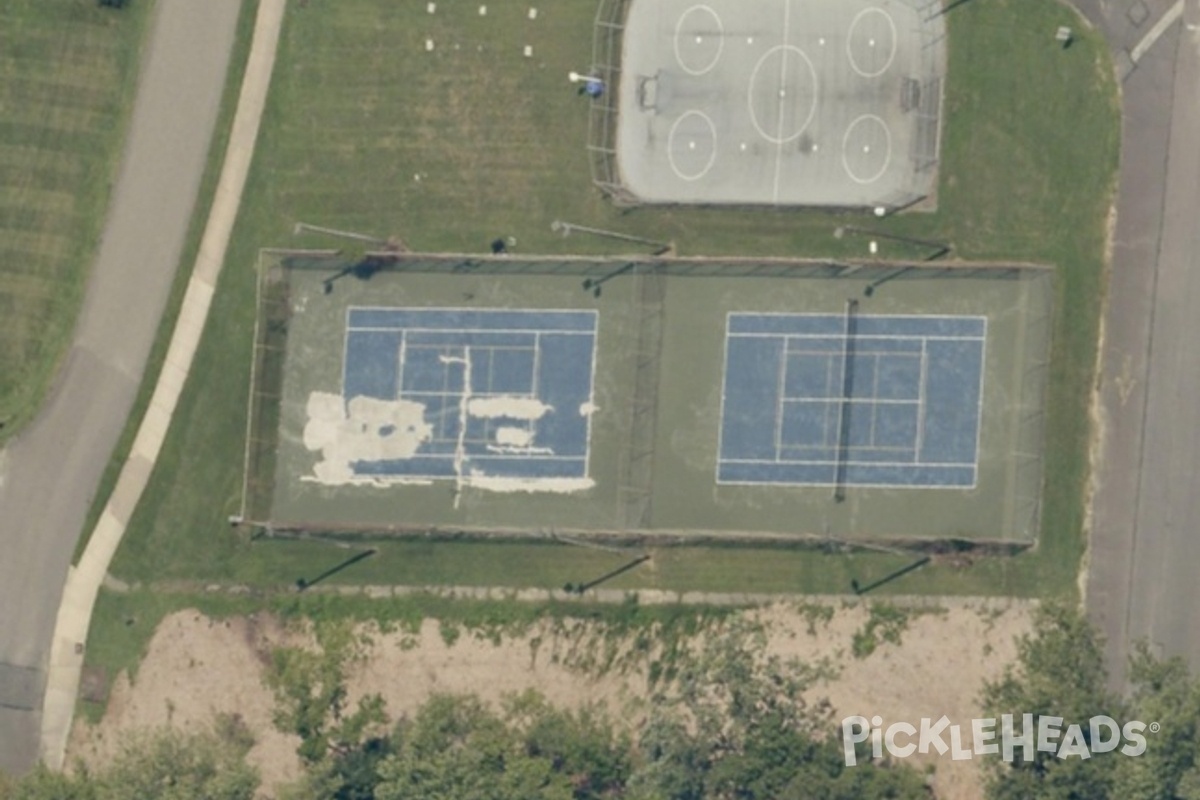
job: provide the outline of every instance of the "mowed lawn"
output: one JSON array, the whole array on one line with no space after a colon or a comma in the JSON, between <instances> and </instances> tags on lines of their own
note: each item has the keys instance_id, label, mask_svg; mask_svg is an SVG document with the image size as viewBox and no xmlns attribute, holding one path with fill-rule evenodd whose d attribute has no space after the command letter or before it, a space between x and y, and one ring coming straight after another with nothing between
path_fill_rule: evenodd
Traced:
<instances>
[{"instance_id":1,"label":"mowed lawn","mask_svg":"<svg viewBox=\"0 0 1200 800\"><path fill-rule=\"evenodd\" d=\"M67 344L81 299L91 258L101 230L136 81L137 62L150 4L138 1L119 11L99 7L94 0L8 0L0 5L0 424L0 442L15 433L36 412Z\"/></svg>"},{"instance_id":2,"label":"mowed lawn","mask_svg":"<svg viewBox=\"0 0 1200 800\"><path fill-rule=\"evenodd\" d=\"M316 542L249 541L226 521L239 507L257 249L264 246L351 246L335 240L291 234L296 221L399 237L414 249L480 252L498 235L516 236L518 252L604 252L614 245L580 235L564 239L549 228L555 218L676 242L683 254L861 255L864 242L833 236L838 225L857 224L948 241L963 258L1034 260L1054 264L1059 272L1053 377L1046 421L1049 451L1040 546L1022 556L926 567L890 587L905 593L1069 594L1079 565L1088 426L1086 417L1103 283L1105 228L1117 158L1119 112L1105 45L1068 8L1041 0L997 0L959 5L947 17L951 38L938 212L878 221L861 214L730 209L616 209L592 188L585 146L587 106L564 77L590 61L594 1L572 0L541 6L536 20L527 19L527 3L494 3L481 18L477 3L440 2L434 16L422 4L383 0L345 0L290 7L263 131L230 256L195 365L160 461L113 568L117 576L138 581L213 581L277 587L317 574L355 552ZM373 543L379 554L332 579L353 582L556 586L593 577L620 564L620 557L568 546L423 542ZM908 563L908 557L884 554L827 555L808 550L676 548L620 578L619 586L730 591L846 591L852 577L866 584ZM1060 24L1072 24L1079 37L1067 51L1051 35Z\"/></svg>"}]
</instances>

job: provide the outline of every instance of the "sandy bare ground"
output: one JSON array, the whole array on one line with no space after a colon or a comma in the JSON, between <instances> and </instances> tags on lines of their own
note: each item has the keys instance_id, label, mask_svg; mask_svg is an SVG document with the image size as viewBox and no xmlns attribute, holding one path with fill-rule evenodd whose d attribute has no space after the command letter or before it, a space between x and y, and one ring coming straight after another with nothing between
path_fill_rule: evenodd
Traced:
<instances>
[{"instance_id":1,"label":"sandy bare ground","mask_svg":"<svg viewBox=\"0 0 1200 800\"><path fill-rule=\"evenodd\" d=\"M1015 638L1030 629L1029 605L1015 602L951 601L940 611L910 614L899 645L882 642L869 657L855 658L851 643L870 618L864 606L834 606L832 616L808 614L794 606L777 605L756 613L767 626L770 652L811 662L827 659L840 666L840 675L811 690L811 700L829 699L839 719L845 715L882 716L885 723L947 716L965 726L980 713L978 698L983 681L996 678L1015 656ZM160 625L132 684L124 674L115 681L105 719L94 727L80 721L73 732L69 757L101 763L128 733L139 728L169 724L186 729L205 725L218 713L240 714L257 739L249 758L261 769L266 793L299 774L295 738L278 733L271 725L272 698L262 681L270 648L303 643L308 637L282 628L275 620L261 616L214 621L192 610L169 615ZM638 668L596 676L567 665L572 645L546 627L496 643L464 632L451 646L446 643L436 622L426 620L418 634L371 632L365 660L353 669L349 682L352 700L363 693L380 692L393 719L414 712L433 692L474 693L489 701L533 687L555 704L573 708L588 704L603 704L614 718L636 723L639 715L629 706L648 692L645 674ZM943 800L974 800L981 795L977 762L951 760L947 757L929 757L936 767L935 788Z\"/></svg>"}]
</instances>

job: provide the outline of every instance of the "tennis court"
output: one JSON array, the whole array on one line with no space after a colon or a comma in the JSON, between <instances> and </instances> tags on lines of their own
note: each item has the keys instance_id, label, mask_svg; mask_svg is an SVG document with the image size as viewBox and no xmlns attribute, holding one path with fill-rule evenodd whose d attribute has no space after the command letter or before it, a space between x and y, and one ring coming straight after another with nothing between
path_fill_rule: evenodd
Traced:
<instances>
[{"instance_id":1,"label":"tennis court","mask_svg":"<svg viewBox=\"0 0 1200 800\"><path fill-rule=\"evenodd\" d=\"M727 317L725 367L717 480L721 483L967 488L975 487L987 319L983 317L858 315L851 308L844 314L731 314Z\"/></svg>"},{"instance_id":2,"label":"tennis court","mask_svg":"<svg viewBox=\"0 0 1200 800\"><path fill-rule=\"evenodd\" d=\"M305 444L325 455L313 472L321 482L450 480L469 486L497 478L536 482L546 479L586 480L597 318L595 311L483 309L349 307L346 312L345 348L342 390L333 402L319 393L310 399Z\"/></svg>"},{"instance_id":3,"label":"tennis court","mask_svg":"<svg viewBox=\"0 0 1200 800\"><path fill-rule=\"evenodd\" d=\"M404 253L365 280L328 281L345 268L339 261L295 259L267 276L261 296L273 300L262 335L247 473L255 511L278 528L494 535L623 535L715 540L767 537L875 540L952 538L1028 542L1035 536L1041 480L1041 403L1053 295L1050 272L1036 268L850 266L823 262L569 257L490 257Z\"/></svg>"}]
</instances>

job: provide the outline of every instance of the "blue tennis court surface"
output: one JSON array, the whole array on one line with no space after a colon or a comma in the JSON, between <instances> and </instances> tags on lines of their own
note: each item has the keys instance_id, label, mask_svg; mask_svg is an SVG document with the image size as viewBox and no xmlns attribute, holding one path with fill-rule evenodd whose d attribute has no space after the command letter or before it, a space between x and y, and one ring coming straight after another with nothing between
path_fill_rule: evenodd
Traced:
<instances>
[{"instance_id":1,"label":"blue tennis court surface","mask_svg":"<svg viewBox=\"0 0 1200 800\"><path fill-rule=\"evenodd\" d=\"M586 478L597 318L594 311L359 308L348 309L342 396L347 403L356 396L421 403L431 433L409 458L354 462L352 466L357 475L429 479L502 478L521 479Z\"/></svg>"},{"instance_id":2,"label":"blue tennis court surface","mask_svg":"<svg viewBox=\"0 0 1200 800\"><path fill-rule=\"evenodd\" d=\"M727 318L725 371L717 479L719 483L971 488L975 485L987 318L959 316L903 316L733 313Z\"/></svg>"}]
</instances>

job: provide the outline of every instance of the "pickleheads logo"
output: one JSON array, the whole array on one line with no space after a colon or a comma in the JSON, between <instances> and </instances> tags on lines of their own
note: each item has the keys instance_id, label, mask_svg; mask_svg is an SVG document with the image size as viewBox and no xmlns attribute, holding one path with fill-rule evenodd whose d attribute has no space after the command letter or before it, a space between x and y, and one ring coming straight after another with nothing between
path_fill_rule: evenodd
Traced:
<instances>
[{"instance_id":1,"label":"pickleheads logo","mask_svg":"<svg viewBox=\"0 0 1200 800\"><path fill-rule=\"evenodd\" d=\"M884 751L896 758L903 758L919 752L925 754L934 749L940 756L950 752L952 760L966 760L978 755L1000 754L1005 761L1013 762L1019 749L1023 761L1033 761L1037 751L1052 753L1061 759L1076 757L1087 760L1093 755L1117 750L1125 756L1138 756L1145 752L1147 744L1144 732L1158 733L1159 723L1127 722L1122 726L1109 716L1094 716L1085 725L1073 724L1063 727L1064 718L1051 716L1024 714L1015 722L1014 715L1001 715L998 726L995 718L973 719L969 725L970 740L965 739L962 727L943 716L936 720L922 719L919 726L904 722L896 722L884 727L881 717L849 716L841 721L845 765L854 766L857 762L856 746L870 739L873 757L882 759Z\"/></svg>"}]
</instances>

